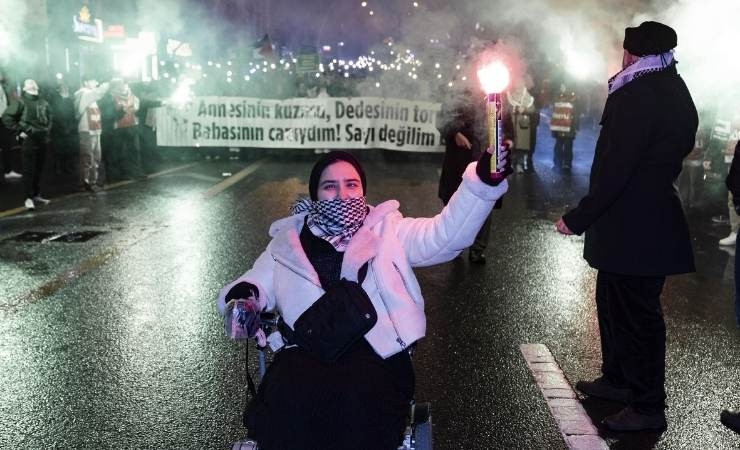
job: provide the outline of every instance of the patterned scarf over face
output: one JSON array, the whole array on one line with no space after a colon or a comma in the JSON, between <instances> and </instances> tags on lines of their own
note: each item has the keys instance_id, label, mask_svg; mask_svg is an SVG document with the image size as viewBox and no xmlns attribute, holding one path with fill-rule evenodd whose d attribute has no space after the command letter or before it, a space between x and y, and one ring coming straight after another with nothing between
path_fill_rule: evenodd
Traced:
<instances>
[{"instance_id":1,"label":"patterned scarf over face","mask_svg":"<svg viewBox=\"0 0 740 450\"><path fill-rule=\"evenodd\" d=\"M673 49L665 53L657 55L649 55L640 58L609 79L608 83L609 95L630 82L646 74L658 71L664 70L671 66L674 62Z\"/></svg>"},{"instance_id":2,"label":"patterned scarf over face","mask_svg":"<svg viewBox=\"0 0 740 450\"><path fill-rule=\"evenodd\" d=\"M337 251L344 251L349 243L352 237L361 226L367 214L368 210L365 197L342 199L336 198L331 200L313 201L308 198L299 198L291 208L291 215L307 212L306 224L311 232L316 236L325 240L332 244Z\"/></svg>"}]
</instances>

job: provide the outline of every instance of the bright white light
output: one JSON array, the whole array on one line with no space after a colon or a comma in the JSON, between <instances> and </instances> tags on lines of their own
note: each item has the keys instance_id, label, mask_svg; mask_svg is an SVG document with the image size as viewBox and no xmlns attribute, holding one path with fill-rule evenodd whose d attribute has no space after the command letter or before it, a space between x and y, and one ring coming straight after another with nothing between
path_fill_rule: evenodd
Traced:
<instances>
[{"instance_id":1,"label":"bright white light","mask_svg":"<svg viewBox=\"0 0 740 450\"><path fill-rule=\"evenodd\" d=\"M380 83L378 82L375 83L376 88L379 87L380 87Z\"/></svg>"},{"instance_id":2,"label":"bright white light","mask_svg":"<svg viewBox=\"0 0 740 450\"><path fill-rule=\"evenodd\" d=\"M566 59L566 71L577 79L583 80L593 77L598 70L597 64L600 59L600 55L588 39L579 39L577 44L573 35L566 32L563 36L560 43L560 47Z\"/></svg>"},{"instance_id":3,"label":"bright white light","mask_svg":"<svg viewBox=\"0 0 740 450\"><path fill-rule=\"evenodd\" d=\"M227 82L230 83L232 82L232 78L228 77L230 78L227 78Z\"/></svg>"},{"instance_id":4,"label":"bright white light","mask_svg":"<svg viewBox=\"0 0 740 450\"><path fill-rule=\"evenodd\" d=\"M181 107L193 99L193 95L191 90L191 86L196 82L193 79L186 77L181 80L181 82L170 98L170 102L177 106Z\"/></svg>"},{"instance_id":5,"label":"bright white light","mask_svg":"<svg viewBox=\"0 0 740 450\"><path fill-rule=\"evenodd\" d=\"M270 63L270 68L274 70L275 68L276 70L276 66L273 62L271 65Z\"/></svg>"},{"instance_id":6,"label":"bright white light","mask_svg":"<svg viewBox=\"0 0 740 450\"><path fill-rule=\"evenodd\" d=\"M500 61L494 61L479 69L477 73L480 82L484 90L487 94L498 93L502 92L507 86L509 84L510 78L509 72L506 66ZM466 80L464 76L462 80Z\"/></svg>"},{"instance_id":7,"label":"bright white light","mask_svg":"<svg viewBox=\"0 0 740 450\"><path fill-rule=\"evenodd\" d=\"M453 86L453 82L448 82L448 87L452 87Z\"/></svg>"},{"instance_id":8,"label":"bright white light","mask_svg":"<svg viewBox=\"0 0 740 450\"><path fill-rule=\"evenodd\" d=\"M348 78L349 77L349 73L345 72L344 75L345 78Z\"/></svg>"},{"instance_id":9,"label":"bright white light","mask_svg":"<svg viewBox=\"0 0 740 450\"><path fill-rule=\"evenodd\" d=\"M230 66L232 65L232 61L227 61L227 65Z\"/></svg>"},{"instance_id":10,"label":"bright white light","mask_svg":"<svg viewBox=\"0 0 740 450\"><path fill-rule=\"evenodd\" d=\"M62 80L63 78L63 77L62 73L56 73L56 77L58 80Z\"/></svg>"},{"instance_id":11,"label":"bright white light","mask_svg":"<svg viewBox=\"0 0 740 450\"><path fill-rule=\"evenodd\" d=\"M438 69L440 68L440 64L439 63L435 63L435 68Z\"/></svg>"},{"instance_id":12,"label":"bright white light","mask_svg":"<svg viewBox=\"0 0 740 450\"><path fill-rule=\"evenodd\" d=\"M372 10L370 10L369 13L369 15L373 16L374 15L374 11Z\"/></svg>"},{"instance_id":13,"label":"bright white light","mask_svg":"<svg viewBox=\"0 0 740 450\"><path fill-rule=\"evenodd\" d=\"M208 61L207 64L209 66L213 66L213 62L212 61Z\"/></svg>"},{"instance_id":14,"label":"bright white light","mask_svg":"<svg viewBox=\"0 0 740 450\"><path fill-rule=\"evenodd\" d=\"M320 78L321 74L320 73L316 73L315 76L316 78Z\"/></svg>"},{"instance_id":15,"label":"bright white light","mask_svg":"<svg viewBox=\"0 0 740 450\"><path fill-rule=\"evenodd\" d=\"M219 63L217 63L216 66L216 68L221 68L221 64Z\"/></svg>"},{"instance_id":16,"label":"bright white light","mask_svg":"<svg viewBox=\"0 0 740 450\"><path fill-rule=\"evenodd\" d=\"M361 6L364 7L368 6L367 5L367 3L368 2L365 1L361 2Z\"/></svg>"},{"instance_id":17,"label":"bright white light","mask_svg":"<svg viewBox=\"0 0 740 450\"><path fill-rule=\"evenodd\" d=\"M227 76L230 77L231 77L233 73L232 72L230 69L228 72L227 70Z\"/></svg>"},{"instance_id":18,"label":"bright white light","mask_svg":"<svg viewBox=\"0 0 740 450\"><path fill-rule=\"evenodd\" d=\"M245 75L244 78L245 81L249 81L250 80L250 76L249 75Z\"/></svg>"},{"instance_id":19,"label":"bright white light","mask_svg":"<svg viewBox=\"0 0 740 450\"><path fill-rule=\"evenodd\" d=\"M344 46L344 42L342 41L341 40L338 44L338 46L342 47Z\"/></svg>"},{"instance_id":20,"label":"bright white light","mask_svg":"<svg viewBox=\"0 0 740 450\"><path fill-rule=\"evenodd\" d=\"M418 2L413 2L413 5L416 9L419 5Z\"/></svg>"}]
</instances>

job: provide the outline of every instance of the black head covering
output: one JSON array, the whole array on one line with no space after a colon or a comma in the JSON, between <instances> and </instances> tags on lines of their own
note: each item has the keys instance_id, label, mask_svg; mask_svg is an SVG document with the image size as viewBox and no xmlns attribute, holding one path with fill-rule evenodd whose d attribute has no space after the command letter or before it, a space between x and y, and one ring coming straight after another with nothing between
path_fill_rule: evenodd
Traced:
<instances>
[{"instance_id":1,"label":"black head covering","mask_svg":"<svg viewBox=\"0 0 740 450\"><path fill-rule=\"evenodd\" d=\"M364 195L366 192L366 178L364 170L357 159L350 153L343 151L332 151L324 155L316 162L311 172L309 182L309 190L310 198L315 201L318 199L317 194L318 186L321 175L325 168L334 163L340 161L344 161L352 165L357 171L359 173Z\"/></svg>"},{"instance_id":2,"label":"black head covering","mask_svg":"<svg viewBox=\"0 0 740 450\"><path fill-rule=\"evenodd\" d=\"M625 29L625 35L623 48L632 54L638 56L655 55L667 52L677 46L677 35L674 29L662 23L651 21L645 21L637 27L629 27Z\"/></svg>"}]
</instances>

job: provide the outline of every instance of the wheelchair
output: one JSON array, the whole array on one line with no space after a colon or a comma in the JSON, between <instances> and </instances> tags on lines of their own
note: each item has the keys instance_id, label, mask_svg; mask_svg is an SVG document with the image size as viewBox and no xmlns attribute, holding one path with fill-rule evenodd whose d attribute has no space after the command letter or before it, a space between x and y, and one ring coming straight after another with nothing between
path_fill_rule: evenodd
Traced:
<instances>
[{"instance_id":1,"label":"wheelchair","mask_svg":"<svg viewBox=\"0 0 740 450\"><path fill-rule=\"evenodd\" d=\"M403 433L401 444L397 450L433 450L432 439L432 422L431 405L427 402L417 402L413 400L409 406L409 412L407 420L407 425ZM279 316L273 313L260 313L261 326L266 336L272 335L277 328ZM259 380L263 378L267 370L270 347L269 343L264 347L256 346L258 351L258 364ZM235 442L231 450L259 450L258 443L248 438ZM249 370L249 359L245 356L245 365L248 381L248 391L254 395L255 388ZM413 356L414 346L407 351ZM249 347L245 351L248 356ZM252 345L247 342L247 346Z\"/></svg>"}]
</instances>

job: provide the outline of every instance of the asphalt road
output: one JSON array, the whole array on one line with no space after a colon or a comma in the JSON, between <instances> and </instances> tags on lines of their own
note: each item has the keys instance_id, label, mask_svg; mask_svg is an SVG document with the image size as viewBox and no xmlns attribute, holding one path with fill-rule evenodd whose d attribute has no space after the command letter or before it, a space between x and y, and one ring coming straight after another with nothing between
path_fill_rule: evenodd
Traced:
<instances>
[{"instance_id":1,"label":"asphalt road","mask_svg":"<svg viewBox=\"0 0 740 450\"><path fill-rule=\"evenodd\" d=\"M170 173L104 191L96 196L78 195L58 199L43 209L0 217L0 448L163 448L224 449L244 434L239 420L245 399L244 348L224 337L214 298L220 287L246 270L267 244L269 223L285 215L296 195L306 192L312 158L291 155L248 162L230 161L201 162ZM564 441L518 349L522 343L545 343L571 382L599 375L600 355L594 300L595 273L581 258L583 238L557 235L552 223L587 190L594 134L584 131L578 138L574 173L562 176L550 170L549 138L541 133L537 175L514 174L503 210L497 211L486 266L470 265L466 257L416 272L426 299L428 333L414 358L418 399L432 402L435 449L565 449ZM612 449L740 449L740 436L720 426L718 413L724 406L740 406L740 333L733 316L733 259L715 243L727 233L727 225L713 225L705 208L689 212L699 272L668 279L663 300L668 332L667 379L669 429L663 433L603 434ZM405 216L430 216L442 208L436 194L440 157L375 151L364 154L370 204L396 197ZM587 400L583 405L595 421L619 409L614 405ZM15 237L28 232L51 232L43 242L18 242ZM100 232L85 242L62 242L73 232ZM215 187L246 168L246 176L227 187Z\"/></svg>"}]
</instances>

